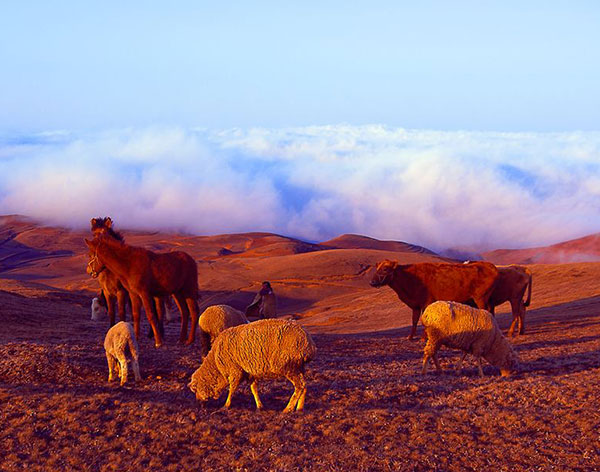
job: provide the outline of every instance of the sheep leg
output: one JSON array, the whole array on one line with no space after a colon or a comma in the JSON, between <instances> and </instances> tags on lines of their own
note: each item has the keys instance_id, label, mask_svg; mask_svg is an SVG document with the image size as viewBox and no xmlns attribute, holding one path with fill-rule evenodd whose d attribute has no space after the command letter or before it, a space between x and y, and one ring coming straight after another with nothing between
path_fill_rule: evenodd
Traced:
<instances>
[{"instance_id":1,"label":"sheep leg","mask_svg":"<svg viewBox=\"0 0 600 472\"><path fill-rule=\"evenodd\" d=\"M482 365L482 360L481 356L477 356L478 364L479 375L482 377L484 376Z\"/></svg>"},{"instance_id":2,"label":"sheep leg","mask_svg":"<svg viewBox=\"0 0 600 472\"><path fill-rule=\"evenodd\" d=\"M182 344L186 341L187 335L187 327L189 316L189 310L187 306L186 302L183 296L176 294L174 296L176 304L180 312L181 316L181 325L180 332L179 343Z\"/></svg>"},{"instance_id":3,"label":"sheep leg","mask_svg":"<svg viewBox=\"0 0 600 472\"><path fill-rule=\"evenodd\" d=\"M263 409L263 405L260 399L258 391L258 384L257 379L252 379L250 386L251 391L255 400L256 406L258 410L259 410Z\"/></svg>"},{"instance_id":4,"label":"sheep leg","mask_svg":"<svg viewBox=\"0 0 600 472\"><path fill-rule=\"evenodd\" d=\"M229 390L228 394L224 408L226 409L230 408L233 395L237 389L242 379L243 375L243 371L238 371L229 375L228 382L229 380Z\"/></svg>"},{"instance_id":5,"label":"sheep leg","mask_svg":"<svg viewBox=\"0 0 600 472\"><path fill-rule=\"evenodd\" d=\"M112 382L114 380L115 374L115 360L113 356L107 352L106 351L106 356L108 364L109 374L108 378L108 382Z\"/></svg>"},{"instance_id":6,"label":"sheep leg","mask_svg":"<svg viewBox=\"0 0 600 472\"><path fill-rule=\"evenodd\" d=\"M463 352L456 366L456 374L459 375L462 368L462 365L465 358L467 354L467 352Z\"/></svg>"},{"instance_id":7,"label":"sheep leg","mask_svg":"<svg viewBox=\"0 0 600 472\"><path fill-rule=\"evenodd\" d=\"M296 411L302 411L304 406L307 388L306 387L306 383L305 383L303 374L300 374L303 387L303 388L299 396L296 408Z\"/></svg>"},{"instance_id":8,"label":"sheep leg","mask_svg":"<svg viewBox=\"0 0 600 472\"><path fill-rule=\"evenodd\" d=\"M120 385L122 386L127 382L128 376L128 372L127 361L125 356L124 351L121 351L116 353L117 359L119 363L120 369Z\"/></svg>"},{"instance_id":9,"label":"sheep leg","mask_svg":"<svg viewBox=\"0 0 600 472\"><path fill-rule=\"evenodd\" d=\"M421 308L416 308L418 309L413 309L412 318L412 324L411 331L408 337L408 340L412 340L416 334L418 321L420 317L421 313Z\"/></svg>"},{"instance_id":10,"label":"sheep leg","mask_svg":"<svg viewBox=\"0 0 600 472\"><path fill-rule=\"evenodd\" d=\"M289 374L285 377L294 385L294 391L287 405L283 411L285 413L291 412L295 410L299 402L300 397L304 394L305 396L305 382L303 377L301 373L297 374ZM303 401L302 404L303 407Z\"/></svg>"},{"instance_id":11,"label":"sheep leg","mask_svg":"<svg viewBox=\"0 0 600 472\"><path fill-rule=\"evenodd\" d=\"M135 381L138 382L142 380L141 377L139 367L139 363L137 357L133 357L135 358L132 358L132 369L133 367Z\"/></svg>"},{"instance_id":12,"label":"sheep leg","mask_svg":"<svg viewBox=\"0 0 600 472\"><path fill-rule=\"evenodd\" d=\"M441 368L437 359L437 352L439 348L432 339L434 338L428 334L428 340L424 350L422 374L425 374L427 370L427 363L431 358L435 364L438 371L442 369Z\"/></svg>"},{"instance_id":13,"label":"sheep leg","mask_svg":"<svg viewBox=\"0 0 600 472\"><path fill-rule=\"evenodd\" d=\"M190 297L186 299L188 311L191 316L191 324L189 336L186 342L186 345L192 345L195 339L195 334L198 323L199 317L199 310L198 305L196 299ZM187 321L186 324L187 327Z\"/></svg>"}]
</instances>

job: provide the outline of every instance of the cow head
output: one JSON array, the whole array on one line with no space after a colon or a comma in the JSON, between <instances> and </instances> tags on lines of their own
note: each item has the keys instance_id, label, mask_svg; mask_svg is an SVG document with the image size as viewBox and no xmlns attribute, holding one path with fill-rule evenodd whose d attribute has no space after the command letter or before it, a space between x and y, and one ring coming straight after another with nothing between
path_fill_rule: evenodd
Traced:
<instances>
[{"instance_id":1,"label":"cow head","mask_svg":"<svg viewBox=\"0 0 600 472\"><path fill-rule=\"evenodd\" d=\"M389 284L393 275L394 271L398 265L398 262L389 260L386 259L376 265L375 272L371 280L370 285L374 287L380 287Z\"/></svg>"}]
</instances>

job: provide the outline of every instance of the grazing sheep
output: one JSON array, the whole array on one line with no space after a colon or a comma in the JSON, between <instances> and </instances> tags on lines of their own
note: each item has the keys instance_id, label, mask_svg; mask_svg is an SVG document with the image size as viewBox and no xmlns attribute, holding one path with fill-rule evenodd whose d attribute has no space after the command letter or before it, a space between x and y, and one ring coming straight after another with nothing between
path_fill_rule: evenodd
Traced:
<instances>
[{"instance_id":1,"label":"grazing sheep","mask_svg":"<svg viewBox=\"0 0 600 472\"><path fill-rule=\"evenodd\" d=\"M106 309L102 306L98 297L94 297L92 300L91 309L91 320L94 321L99 321L106 317Z\"/></svg>"},{"instance_id":2,"label":"grazing sheep","mask_svg":"<svg viewBox=\"0 0 600 472\"><path fill-rule=\"evenodd\" d=\"M437 301L426 308L422 316L422 320L427 337L427 343L424 349L423 368L422 373L426 372L428 359L432 358L438 371L441 370L437 357L437 352L442 345L462 350L463 354L457 366L458 372L467 353L473 354L478 360L479 374L483 376L481 357L500 369L502 376L507 376L518 369L518 357L512 347L503 335L494 317L488 311L474 308L457 302Z\"/></svg>"},{"instance_id":3,"label":"grazing sheep","mask_svg":"<svg viewBox=\"0 0 600 472\"><path fill-rule=\"evenodd\" d=\"M267 319L226 329L216 339L212 348L200 367L194 373L188 386L194 392L198 400L205 401L211 398L218 399L220 392L229 384L229 391L224 408L230 408L232 396L243 378L247 378L258 409L262 409L263 405L258 394L257 381L262 378L287 378L294 386L294 392L283 412L303 409L306 393L304 374L304 365L315 357L316 347L309 334L296 322L273 319Z\"/></svg>"},{"instance_id":4,"label":"grazing sheep","mask_svg":"<svg viewBox=\"0 0 600 472\"><path fill-rule=\"evenodd\" d=\"M127 381L128 374L127 361L125 354L126 347L128 344L132 359L132 365L136 382L141 380L138 359L138 352L139 350L132 323L121 321L109 329L105 338L104 346L108 363L109 373L108 381L110 382L114 379L115 369L119 370L118 374L120 377L120 386L124 385Z\"/></svg>"},{"instance_id":5,"label":"grazing sheep","mask_svg":"<svg viewBox=\"0 0 600 472\"><path fill-rule=\"evenodd\" d=\"M199 324L202 354L203 357L207 355L217 336L225 329L242 324L247 324L248 320L243 313L228 305L213 305L205 309L199 319Z\"/></svg>"}]
</instances>

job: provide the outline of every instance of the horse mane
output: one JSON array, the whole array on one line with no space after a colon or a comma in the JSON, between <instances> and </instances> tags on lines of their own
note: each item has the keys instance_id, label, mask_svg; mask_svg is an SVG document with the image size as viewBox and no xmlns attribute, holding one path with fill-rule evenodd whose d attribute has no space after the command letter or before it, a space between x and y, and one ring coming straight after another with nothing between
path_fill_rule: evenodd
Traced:
<instances>
[{"instance_id":1,"label":"horse mane","mask_svg":"<svg viewBox=\"0 0 600 472\"><path fill-rule=\"evenodd\" d=\"M123 235L119 232L115 231L109 223L108 225L109 220L112 224L110 217L98 217L91 220L91 229L93 233L97 231L101 233L106 234L115 239L123 243L125 242Z\"/></svg>"}]
</instances>

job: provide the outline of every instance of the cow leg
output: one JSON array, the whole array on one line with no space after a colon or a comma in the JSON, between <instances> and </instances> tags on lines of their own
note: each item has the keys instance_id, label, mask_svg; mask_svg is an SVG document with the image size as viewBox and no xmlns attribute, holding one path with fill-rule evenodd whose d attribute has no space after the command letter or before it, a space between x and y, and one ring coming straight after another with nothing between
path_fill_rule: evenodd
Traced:
<instances>
[{"instance_id":1,"label":"cow leg","mask_svg":"<svg viewBox=\"0 0 600 472\"><path fill-rule=\"evenodd\" d=\"M519 320L519 335L524 335L525 333L525 321L526 309L524 304L522 301L521 306Z\"/></svg>"},{"instance_id":2,"label":"cow leg","mask_svg":"<svg viewBox=\"0 0 600 472\"><path fill-rule=\"evenodd\" d=\"M507 334L512 337L514 334L514 330L520 317L520 309L519 304L522 304L522 302L516 302L512 300L510 302L511 306L512 316L512 321Z\"/></svg>"},{"instance_id":3,"label":"cow leg","mask_svg":"<svg viewBox=\"0 0 600 472\"><path fill-rule=\"evenodd\" d=\"M187 335L187 327L189 316L189 310L186 303L184 297L178 294L175 294L174 297L179 310L181 314L181 325L180 332L179 343L182 344L186 341Z\"/></svg>"},{"instance_id":4,"label":"cow leg","mask_svg":"<svg viewBox=\"0 0 600 472\"><path fill-rule=\"evenodd\" d=\"M156 309L154 303L154 299L147 294L141 294L142 303L143 303L147 318L152 328L153 334L154 332L155 346L156 348L160 348L163 343L162 336L159 329L157 321Z\"/></svg>"},{"instance_id":5,"label":"cow leg","mask_svg":"<svg viewBox=\"0 0 600 472\"><path fill-rule=\"evenodd\" d=\"M417 309L413 309L412 318L412 324L411 331L408 337L408 340L412 340L416 334L417 329L417 325L421 314L421 309L419 308Z\"/></svg>"},{"instance_id":6,"label":"cow leg","mask_svg":"<svg viewBox=\"0 0 600 472\"><path fill-rule=\"evenodd\" d=\"M192 345L195 339L195 334L198 323L199 317L199 311L197 302L195 298L190 297L186 299L187 308L191 316L191 323L190 332L187 340L185 345Z\"/></svg>"}]
</instances>

